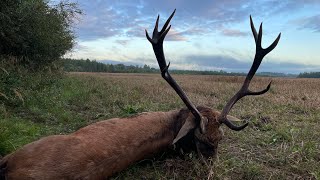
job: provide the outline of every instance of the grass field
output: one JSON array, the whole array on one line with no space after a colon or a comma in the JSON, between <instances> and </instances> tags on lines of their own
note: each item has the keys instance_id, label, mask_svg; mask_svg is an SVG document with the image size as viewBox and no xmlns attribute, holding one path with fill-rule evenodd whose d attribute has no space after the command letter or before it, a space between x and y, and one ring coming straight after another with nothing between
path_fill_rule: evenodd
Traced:
<instances>
[{"instance_id":1,"label":"grass field","mask_svg":"<svg viewBox=\"0 0 320 180\"><path fill-rule=\"evenodd\" d=\"M208 167L203 165L196 157L196 153L188 154L183 158L179 157L173 157L158 159L147 159L137 163L114 177L114 179L320 179L320 79L292 79L272 78L273 83L269 92L264 95L256 97L245 97L235 105L230 114L249 121L249 126L244 131L236 132L230 130L224 126L225 137L220 144L218 154L219 158ZM165 111L185 107L176 94L158 74L124 74L72 73L51 83L47 83L43 81L30 80L32 87L20 90L24 100L23 104L15 108L8 108L3 105L0 106L0 154L4 155L15 150L24 144L51 134L63 134L72 132L90 123L114 117L126 117L143 111ZM195 105L204 105L221 110L228 100L240 87L244 77L173 75ZM257 90L264 88L271 79L267 78L255 78L250 89Z\"/></svg>"}]
</instances>

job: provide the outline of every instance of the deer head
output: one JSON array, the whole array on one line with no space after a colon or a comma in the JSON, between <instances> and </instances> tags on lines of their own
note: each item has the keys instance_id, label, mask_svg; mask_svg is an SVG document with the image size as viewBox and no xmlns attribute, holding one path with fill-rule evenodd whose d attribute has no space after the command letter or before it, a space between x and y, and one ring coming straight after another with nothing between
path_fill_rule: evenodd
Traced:
<instances>
[{"instance_id":1,"label":"deer head","mask_svg":"<svg viewBox=\"0 0 320 180\"><path fill-rule=\"evenodd\" d=\"M170 21L174 15L176 10L174 11L167 20L161 30L158 32L159 15L158 15L151 39L146 29L146 37L152 45L154 52L160 68L162 76L176 92L180 97L192 114L186 118L186 120L173 142L174 144L191 132L197 149L198 153L207 158L216 155L218 144L223 136L223 132L220 127L223 123L224 124L231 129L237 131L243 130L249 124L246 121L243 125L237 126L231 122L240 120L228 114L235 103L240 99L248 95L261 95L265 93L270 89L271 81L266 88L258 92L254 92L248 89L251 81L262 61L265 55L266 55L276 47L280 39L281 33L278 36L274 42L269 47L265 49L261 47L262 33L262 22L260 25L259 32L257 33L250 15L250 23L256 46L256 51L253 63L240 90L229 100L221 112L216 111L209 108L201 107L196 108L191 101L190 101L185 93L172 77L168 71L170 64L166 62L163 49L163 43L165 38L171 27L171 25L168 27Z\"/></svg>"}]
</instances>

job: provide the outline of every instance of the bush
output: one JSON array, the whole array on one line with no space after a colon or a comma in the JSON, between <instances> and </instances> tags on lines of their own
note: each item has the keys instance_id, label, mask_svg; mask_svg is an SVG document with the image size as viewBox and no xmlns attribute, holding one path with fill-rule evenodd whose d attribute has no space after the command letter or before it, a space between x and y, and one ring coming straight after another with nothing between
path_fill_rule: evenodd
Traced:
<instances>
[{"instance_id":1,"label":"bush","mask_svg":"<svg viewBox=\"0 0 320 180\"><path fill-rule=\"evenodd\" d=\"M54 83L62 77L63 73L59 73L55 71L53 72L49 72L46 70L41 71L31 72L24 68L20 68L16 71L12 68L7 70L3 68L0 68L0 119L1 115L5 114L7 110L17 110L25 105L25 101L29 98L26 96L27 92L33 91L34 92L41 90L46 87Z\"/></svg>"},{"instance_id":2,"label":"bush","mask_svg":"<svg viewBox=\"0 0 320 180\"><path fill-rule=\"evenodd\" d=\"M73 48L75 36L72 27L72 25L78 14L81 14L75 3L61 2L55 5L49 5L49 2L44 0L1 0L0 5L0 56L15 57L17 58L16 64L20 66L26 66L32 69L38 69L51 64ZM1 58L1 60L8 60L8 58Z\"/></svg>"}]
</instances>

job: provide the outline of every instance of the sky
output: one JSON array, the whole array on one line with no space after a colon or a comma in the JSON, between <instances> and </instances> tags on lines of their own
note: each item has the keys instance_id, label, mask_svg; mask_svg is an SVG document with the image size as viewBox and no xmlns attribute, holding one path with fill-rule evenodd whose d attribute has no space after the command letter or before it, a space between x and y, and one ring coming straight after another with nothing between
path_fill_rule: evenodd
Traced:
<instances>
[{"instance_id":1,"label":"sky","mask_svg":"<svg viewBox=\"0 0 320 180\"><path fill-rule=\"evenodd\" d=\"M215 0L188 1L184 0L77 0L69 0L77 3L84 13L74 26L76 34L76 46L66 57L88 59L107 62L118 62L126 64L142 65L146 64L152 67L158 68L156 60L151 45L145 37L145 28L151 36L158 13L160 17L160 28L173 11L177 9L175 15L171 21L171 29L164 42L164 50L167 61L171 62L171 69L202 70L223 70L229 72L246 72L250 68L255 52L255 43L251 32L249 16L251 15L256 28L258 31L259 25L263 21L263 30L262 47L266 48L272 43L281 31L281 39L276 48L265 57L260 67L259 72L272 72L295 73L310 71L320 71L320 0Z\"/></svg>"}]
</instances>

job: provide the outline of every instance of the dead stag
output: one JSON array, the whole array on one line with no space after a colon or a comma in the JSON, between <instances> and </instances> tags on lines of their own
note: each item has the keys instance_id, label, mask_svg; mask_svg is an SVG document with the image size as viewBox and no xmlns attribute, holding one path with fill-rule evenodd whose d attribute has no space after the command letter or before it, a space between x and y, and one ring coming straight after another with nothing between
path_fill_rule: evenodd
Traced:
<instances>
[{"instance_id":1,"label":"dead stag","mask_svg":"<svg viewBox=\"0 0 320 180\"><path fill-rule=\"evenodd\" d=\"M265 93L269 90L271 83L263 90L258 92L253 92L248 89L250 82L258 68L264 56L275 48L280 38L280 33L277 38L267 49L261 48L262 30L262 24L257 34L250 15L251 27L256 44L256 52L253 63L240 90L228 101L221 113L208 107L195 107L187 97L183 90L179 87L168 71L170 63L167 66L163 50L163 41L170 29L169 23L175 12L174 10L159 33L158 29L159 15L151 38L146 31L147 38L151 43L161 71L162 76L178 94L188 108L188 109L173 110L166 112L156 112L142 113L136 116L127 118L116 118L95 123L80 129L72 134L66 135L56 135L45 137L26 145L14 152L4 157L0 162L0 179L101 179L109 177L127 167L131 164L148 156L165 149L173 144L181 142L185 144L194 144L196 149L200 155L206 158L213 157L217 154L218 143L222 139L223 133L220 127L223 123L232 130L239 131L245 128L249 124L247 122L240 126L236 126L231 122L238 119L228 115L229 111L236 102L243 97L249 95L260 95ZM187 135L192 138L184 140Z\"/></svg>"}]
</instances>

